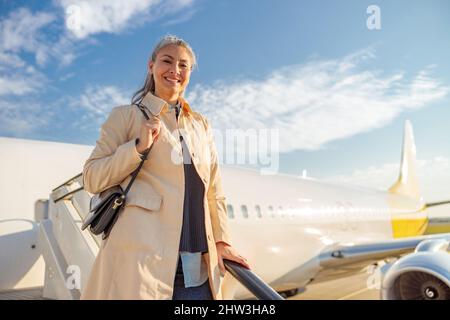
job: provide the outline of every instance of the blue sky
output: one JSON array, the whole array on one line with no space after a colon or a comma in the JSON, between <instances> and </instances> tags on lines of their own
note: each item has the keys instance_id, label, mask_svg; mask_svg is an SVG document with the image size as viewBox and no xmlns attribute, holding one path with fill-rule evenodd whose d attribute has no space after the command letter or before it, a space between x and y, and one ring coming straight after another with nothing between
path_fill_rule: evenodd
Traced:
<instances>
[{"instance_id":1,"label":"blue sky","mask_svg":"<svg viewBox=\"0 0 450 320\"><path fill-rule=\"evenodd\" d=\"M449 165L450 107L450 1L377 1L347 0L343 1L197 0L82 1L78 0L30 1L12 1L2 0L0 6L0 136L45 140L94 145L98 135L98 129L111 108L129 101L133 92L141 86L146 72L146 62L156 41L165 34L175 34L189 41L198 56L199 68L192 74L187 96L195 110L205 113L217 129L238 128L276 128L280 130L280 172L299 174L304 169L316 177L383 187L395 177L400 155L404 119L411 119L415 131L420 173L431 186L433 180L425 176L435 175L441 190L450 185ZM368 30L366 23L369 15L366 11L369 5L378 5L381 15L381 30ZM79 9L78 29L73 28L73 11Z\"/></svg>"}]
</instances>

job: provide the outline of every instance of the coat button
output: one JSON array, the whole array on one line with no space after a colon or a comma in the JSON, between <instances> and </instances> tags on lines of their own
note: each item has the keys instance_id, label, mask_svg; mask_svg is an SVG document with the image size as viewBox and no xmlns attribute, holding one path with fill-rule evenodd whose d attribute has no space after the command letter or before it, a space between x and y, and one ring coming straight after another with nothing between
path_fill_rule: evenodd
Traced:
<instances>
[{"instance_id":1,"label":"coat button","mask_svg":"<svg viewBox=\"0 0 450 320\"><path fill-rule=\"evenodd\" d=\"M208 233L207 237L209 241L210 240L211 242L211 237Z\"/></svg>"}]
</instances>

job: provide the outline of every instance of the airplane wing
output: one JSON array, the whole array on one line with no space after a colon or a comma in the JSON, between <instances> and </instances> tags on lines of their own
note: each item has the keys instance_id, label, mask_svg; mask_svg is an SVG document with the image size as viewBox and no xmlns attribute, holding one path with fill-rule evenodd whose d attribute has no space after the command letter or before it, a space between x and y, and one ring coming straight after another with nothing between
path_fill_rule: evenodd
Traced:
<instances>
[{"instance_id":1,"label":"airplane wing","mask_svg":"<svg viewBox=\"0 0 450 320\"><path fill-rule=\"evenodd\" d=\"M388 260L388 263L382 264L380 271L379 285L382 299L391 300L406 299L404 300L418 299L423 300L450 299L450 253L450 233L407 238L382 242L353 245L332 245L324 250L318 257L320 269L312 281L319 282L330 280L361 272L365 267L376 264L382 260Z\"/></svg>"},{"instance_id":2,"label":"airplane wing","mask_svg":"<svg viewBox=\"0 0 450 320\"><path fill-rule=\"evenodd\" d=\"M450 233L437 233L437 234L408 237L386 241L382 241L374 243L368 243L353 245L332 244L322 251L319 257L319 261L322 271L319 277L314 279L318 281L329 277L333 275L333 270L338 274L342 274L342 272L360 270L368 265L376 263L381 260L396 258L400 257L415 250L417 251L417 246L425 241L438 240L443 240L444 250L450 250ZM450 204L449 200L437 202L426 203L424 208L428 208L443 205ZM448 243L446 248L445 243Z\"/></svg>"},{"instance_id":3,"label":"airplane wing","mask_svg":"<svg viewBox=\"0 0 450 320\"><path fill-rule=\"evenodd\" d=\"M426 240L437 240L450 241L450 233L441 234L429 235L399 239L374 243L370 243L355 245L342 245L336 244L329 247L319 255L320 265L323 269L346 268L357 269L363 267L381 260L393 258L399 258L405 254L414 251L420 243L422 243Z\"/></svg>"}]
</instances>

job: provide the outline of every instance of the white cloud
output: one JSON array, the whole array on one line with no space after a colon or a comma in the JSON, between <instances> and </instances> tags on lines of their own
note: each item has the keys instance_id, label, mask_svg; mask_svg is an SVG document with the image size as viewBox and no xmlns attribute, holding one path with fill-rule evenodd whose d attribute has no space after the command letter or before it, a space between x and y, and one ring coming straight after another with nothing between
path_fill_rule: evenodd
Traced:
<instances>
[{"instance_id":1,"label":"white cloud","mask_svg":"<svg viewBox=\"0 0 450 320\"><path fill-rule=\"evenodd\" d=\"M193 8L193 7L185 11L183 11L183 13L175 17L170 19L163 23L162 22L162 26L166 27L182 23L188 21L196 14L197 10L197 8Z\"/></svg>"},{"instance_id":2,"label":"white cloud","mask_svg":"<svg viewBox=\"0 0 450 320\"><path fill-rule=\"evenodd\" d=\"M52 115L52 111L44 107L35 101L32 101L28 99L15 99L14 101L6 100L0 100L0 126L2 135L11 135L17 137L24 137L28 134L31 133L37 129L42 128L48 125Z\"/></svg>"},{"instance_id":3,"label":"white cloud","mask_svg":"<svg viewBox=\"0 0 450 320\"><path fill-rule=\"evenodd\" d=\"M46 82L46 77L41 73L37 71L32 67L28 66L26 68L12 72L10 72L0 75L0 96L9 95L21 96L27 94L34 92L43 87Z\"/></svg>"},{"instance_id":4,"label":"white cloud","mask_svg":"<svg viewBox=\"0 0 450 320\"><path fill-rule=\"evenodd\" d=\"M27 64L19 55L22 52L34 53L37 60L43 60L46 55L41 36L39 36L41 29L49 25L54 19L53 15L46 13L38 13L34 15L26 8L20 8L8 14L10 15L0 21L0 96L11 95L15 95L19 96L31 93L35 91L45 83L46 77L32 66Z\"/></svg>"},{"instance_id":5,"label":"white cloud","mask_svg":"<svg viewBox=\"0 0 450 320\"><path fill-rule=\"evenodd\" d=\"M0 18L0 123L1 133L18 137L22 137L48 125L54 115L51 104L39 103L39 96L50 82L43 70L50 60L59 61L59 65L66 65L71 63L75 56L73 49L73 42L64 34L54 34L53 30L58 30L58 18L51 12L32 12L27 8L22 7L10 12L5 16ZM34 56L34 61L25 58L30 54Z\"/></svg>"},{"instance_id":6,"label":"white cloud","mask_svg":"<svg viewBox=\"0 0 450 320\"><path fill-rule=\"evenodd\" d=\"M124 95L124 91L114 86L88 86L83 94L79 97L79 105L85 109L94 116L103 115L111 110L115 106L126 104L130 102L129 96Z\"/></svg>"},{"instance_id":7,"label":"white cloud","mask_svg":"<svg viewBox=\"0 0 450 320\"><path fill-rule=\"evenodd\" d=\"M35 66L42 67L48 62L50 57L59 61L61 65L67 65L73 60L74 56L72 48L72 42L63 35L56 39L50 39L46 33L53 25L57 19L53 13L43 12L32 13L28 8L19 8L9 13L5 18L0 20L0 96L10 95L21 96L35 92L42 88L48 83L47 78L43 72L38 70ZM31 62L26 62L21 56L29 52L35 56L35 65Z\"/></svg>"},{"instance_id":8,"label":"white cloud","mask_svg":"<svg viewBox=\"0 0 450 320\"><path fill-rule=\"evenodd\" d=\"M37 65L43 66L52 58L58 61L63 65L67 65L73 60L74 54L74 48L73 41L65 34L59 34L56 38L52 37L48 31L58 25L58 18L54 13L46 12L39 12L33 13L27 8L22 7L10 12L8 16L4 18L0 21L0 57L0 63L6 59L18 61L21 53L30 53L34 55ZM18 67L17 63L9 67Z\"/></svg>"},{"instance_id":9,"label":"white cloud","mask_svg":"<svg viewBox=\"0 0 450 320\"><path fill-rule=\"evenodd\" d=\"M0 70L2 71L8 68L20 68L24 66L25 62L18 56L17 55L4 52L0 52Z\"/></svg>"},{"instance_id":10,"label":"white cloud","mask_svg":"<svg viewBox=\"0 0 450 320\"><path fill-rule=\"evenodd\" d=\"M322 148L330 141L346 138L360 133L383 127L404 111L421 108L445 96L449 91L449 87L443 85L431 77L429 68L423 70L410 80L406 79L403 73L399 72L387 75L376 69L364 69L364 62L376 58L372 50L364 50L340 59L321 61L311 61L305 64L287 66L274 71L264 79L260 80L249 79L232 82L217 82L211 85L197 85L190 90L187 96L192 105L209 118L214 128L223 131L232 128L248 129L269 128L279 129L280 137L280 151L285 152L298 149L311 150Z\"/></svg>"},{"instance_id":11,"label":"white cloud","mask_svg":"<svg viewBox=\"0 0 450 320\"><path fill-rule=\"evenodd\" d=\"M420 159L416 161L417 174L422 192L426 202L450 199L450 160L442 156L437 156L431 159ZM326 177L324 180L339 183L345 183L367 187L382 190L387 190L398 178L400 163L400 159L398 163L389 163L379 166L373 166L363 169L357 169L350 173Z\"/></svg>"},{"instance_id":12,"label":"white cloud","mask_svg":"<svg viewBox=\"0 0 450 320\"><path fill-rule=\"evenodd\" d=\"M9 14L8 18L0 21L0 42L2 51L16 52L25 51L35 53L37 57L37 60L45 60L47 54L40 31L54 21L56 17L52 14L47 12L40 12L33 14L26 8L19 8Z\"/></svg>"},{"instance_id":13,"label":"white cloud","mask_svg":"<svg viewBox=\"0 0 450 320\"><path fill-rule=\"evenodd\" d=\"M192 5L193 0L129 0L125 1L119 0L98 0L94 1L78 0L57 0L56 2L65 9L66 17L66 25L76 38L82 39L94 34L103 32L114 33L118 33L126 29L140 26L147 21L154 20L166 15L175 13Z\"/></svg>"},{"instance_id":14,"label":"white cloud","mask_svg":"<svg viewBox=\"0 0 450 320\"><path fill-rule=\"evenodd\" d=\"M131 93L120 89L114 86L88 86L81 95L77 97L65 96L57 100L46 104L42 104L25 95L25 96L13 99L6 99L0 100L0 126L2 135L10 135L18 137L23 137L39 129L66 130L69 128L82 131L98 130L110 112L113 107L130 103Z\"/></svg>"},{"instance_id":15,"label":"white cloud","mask_svg":"<svg viewBox=\"0 0 450 320\"><path fill-rule=\"evenodd\" d=\"M82 130L90 130L94 128L98 128L102 124L113 107L121 105L129 104L130 102L131 93L127 91L114 86L88 86L80 96L75 98L68 98L69 104L73 109L80 111L82 109L82 113L79 119L74 122L74 126Z\"/></svg>"},{"instance_id":16,"label":"white cloud","mask_svg":"<svg viewBox=\"0 0 450 320\"><path fill-rule=\"evenodd\" d=\"M75 77L76 74L74 72L70 72L66 74L65 74L59 78L60 83L61 82L64 82Z\"/></svg>"}]
</instances>

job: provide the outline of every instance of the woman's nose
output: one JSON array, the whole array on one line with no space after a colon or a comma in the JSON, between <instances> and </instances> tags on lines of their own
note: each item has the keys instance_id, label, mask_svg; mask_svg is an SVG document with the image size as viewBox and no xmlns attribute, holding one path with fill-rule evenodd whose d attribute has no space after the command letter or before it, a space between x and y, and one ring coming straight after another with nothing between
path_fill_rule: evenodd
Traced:
<instances>
[{"instance_id":1,"label":"woman's nose","mask_svg":"<svg viewBox=\"0 0 450 320\"><path fill-rule=\"evenodd\" d=\"M170 72L174 74L178 74L180 70L179 66L177 64L173 64L171 67Z\"/></svg>"}]
</instances>

